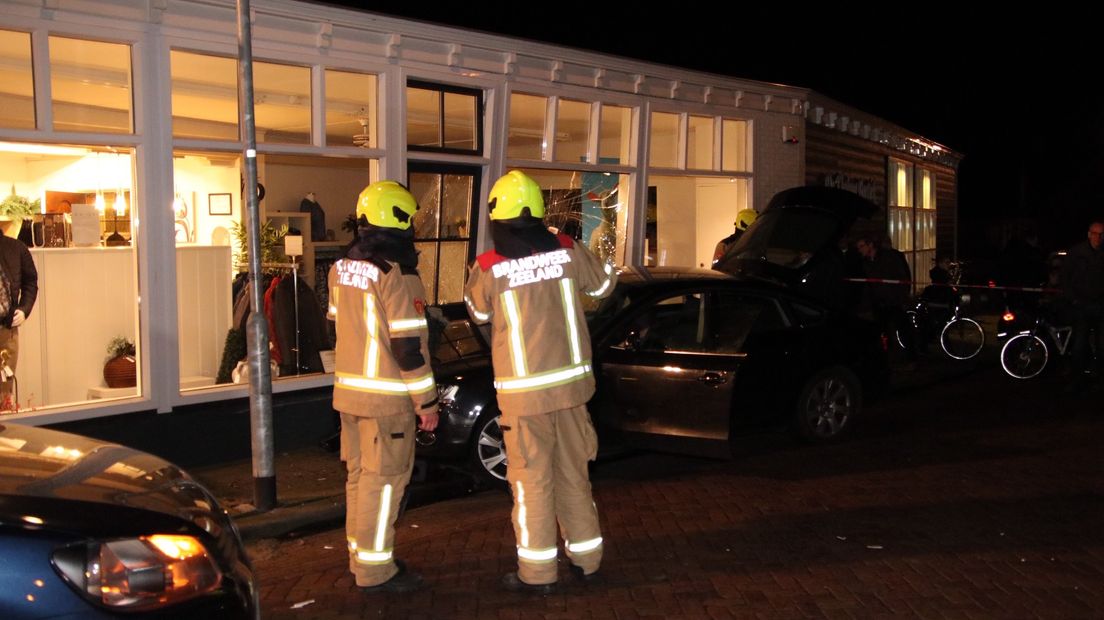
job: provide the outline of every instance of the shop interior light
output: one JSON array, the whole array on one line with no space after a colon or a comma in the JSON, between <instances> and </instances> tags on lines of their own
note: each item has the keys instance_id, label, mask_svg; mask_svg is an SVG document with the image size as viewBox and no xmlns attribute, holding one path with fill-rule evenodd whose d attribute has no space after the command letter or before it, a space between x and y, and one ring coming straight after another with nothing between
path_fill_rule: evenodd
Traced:
<instances>
[{"instance_id":1,"label":"shop interior light","mask_svg":"<svg viewBox=\"0 0 1104 620\"><path fill-rule=\"evenodd\" d=\"M80 156L87 155L90 151L86 148L37 144L16 143L8 142L0 142L0 152L33 154L52 155L61 155Z\"/></svg>"}]
</instances>

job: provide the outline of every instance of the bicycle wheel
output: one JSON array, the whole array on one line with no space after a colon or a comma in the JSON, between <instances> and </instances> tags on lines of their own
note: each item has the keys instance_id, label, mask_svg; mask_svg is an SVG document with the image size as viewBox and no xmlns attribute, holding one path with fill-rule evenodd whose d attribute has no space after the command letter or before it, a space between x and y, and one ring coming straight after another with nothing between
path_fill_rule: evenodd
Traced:
<instances>
[{"instance_id":1,"label":"bicycle wheel","mask_svg":"<svg viewBox=\"0 0 1104 620\"><path fill-rule=\"evenodd\" d=\"M1006 373L1016 379L1030 379L1040 374L1045 368L1049 358L1048 348L1043 340L1031 334L1020 334L1008 340L1001 351L1001 364Z\"/></svg>"},{"instance_id":2,"label":"bicycle wheel","mask_svg":"<svg viewBox=\"0 0 1104 620\"><path fill-rule=\"evenodd\" d=\"M966 360L972 358L982 351L985 341L984 329L974 320L967 318L956 318L947 323L942 330L940 341L943 351L949 356L958 360Z\"/></svg>"},{"instance_id":3,"label":"bicycle wheel","mask_svg":"<svg viewBox=\"0 0 1104 620\"><path fill-rule=\"evenodd\" d=\"M918 346L921 336L920 331L920 321L919 314L914 310L908 310L904 312L905 317L894 331L894 335L897 345L903 350L909 350L909 345L905 344L911 340L904 335L901 330L911 330L913 347Z\"/></svg>"}]
</instances>

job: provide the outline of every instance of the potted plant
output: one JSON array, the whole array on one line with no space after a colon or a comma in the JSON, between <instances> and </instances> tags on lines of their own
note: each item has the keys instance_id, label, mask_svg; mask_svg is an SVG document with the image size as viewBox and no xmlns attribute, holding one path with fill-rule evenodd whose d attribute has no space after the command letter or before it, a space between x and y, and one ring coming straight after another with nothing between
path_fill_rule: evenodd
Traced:
<instances>
[{"instance_id":1,"label":"potted plant","mask_svg":"<svg viewBox=\"0 0 1104 620\"><path fill-rule=\"evenodd\" d=\"M107 348L108 358L104 366L103 373L105 382L109 388L122 388L135 387L137 375L136 370L136 349L134 343L121 335L113 338Z\"/></svg>"},{"instance_id":2,"label":"potted plant","mask_svg":"<svg viewBox=\"0 0 1104 620\"><path fill-rule=\"evenodd\" d=\"M22 221L31 218L40 211L40 200L31 201L24 197L17 195L13 184L11 194L0 203L0 227L6 235L14 237L18 234Z\"/></svg>"}]
</instances>

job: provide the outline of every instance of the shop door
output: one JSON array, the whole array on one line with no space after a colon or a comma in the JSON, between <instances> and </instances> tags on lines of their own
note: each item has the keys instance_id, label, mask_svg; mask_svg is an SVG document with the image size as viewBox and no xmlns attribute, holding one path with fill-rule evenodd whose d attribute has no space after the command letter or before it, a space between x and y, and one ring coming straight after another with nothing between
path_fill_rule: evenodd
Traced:
<instances>
[{"instance_id":1,"label":"shop door","mask_svg":"<svg viewBox=\"0 0 1104 620\"><path fill-rule=\"evenodd\" d=\"M479 167L443 164L410 163L408 169L409 186L420 207L415 217L415 244L419 254L419 272L425 285L428 303L437 305L462 301L467 267L474 258L478 201L481 171Z\"/></svg>"}]
</instances>

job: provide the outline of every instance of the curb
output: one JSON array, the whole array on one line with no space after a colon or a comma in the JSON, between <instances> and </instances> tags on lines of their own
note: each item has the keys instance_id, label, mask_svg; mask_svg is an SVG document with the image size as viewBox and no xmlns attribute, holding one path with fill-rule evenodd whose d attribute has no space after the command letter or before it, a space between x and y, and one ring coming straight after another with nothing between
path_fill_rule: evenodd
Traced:
<instances>
[{"instance_id":1,"label":"curb","mask_svg":"<svg viewBox=\"0 0 1104 620\"><path fill-rule=\"evenodd\" d=\"M252 512L232 517L242 539L246 541L279 537L308 526L314 526L336 522L342 522L345 518L345 495L341 494L317 499L293 505L279 506L267 512Z\"/></svg>"}]
</instances>

